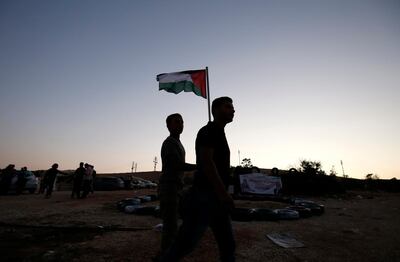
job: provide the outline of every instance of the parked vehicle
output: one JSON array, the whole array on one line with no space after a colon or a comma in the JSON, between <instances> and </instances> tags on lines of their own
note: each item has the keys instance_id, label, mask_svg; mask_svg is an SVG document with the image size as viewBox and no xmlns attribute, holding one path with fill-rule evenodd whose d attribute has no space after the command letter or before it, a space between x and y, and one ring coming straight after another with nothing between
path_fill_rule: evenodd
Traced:
<instances>
[{"instance_id":1,"label":"parked vehicle","mask_svg":"<svg viewBox=\"0 0 400 262\"><path fill-rule=\"evenodd\" d=\"M121 178L109 176L97 176L94 180L94 190L97 191L105 191L116 190L120 190L125 188L124 182Z\"/></svg>"}]
</instances>

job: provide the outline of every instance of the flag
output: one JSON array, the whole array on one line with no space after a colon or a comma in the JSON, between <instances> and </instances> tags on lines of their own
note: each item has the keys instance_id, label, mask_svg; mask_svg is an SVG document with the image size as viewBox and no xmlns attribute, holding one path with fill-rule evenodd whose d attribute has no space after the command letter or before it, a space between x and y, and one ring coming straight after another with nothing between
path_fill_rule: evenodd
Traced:
<instances>
[{"instance_id":1,"label":"flag","mask_svg":"<svg viewBox=\"0 0 400 262\"><path fill-rule=\"evenodd\" d=\"M177 94L183 91L186 92L192 92L199 96L204 97L202 98L207 98L206 85L206 70L204 69L202 70L194 70L178 72L168 73L161 74L157 75L157 80L159 83L159 90L164 90L171 93Z\"/></svg>"}]
</instances>

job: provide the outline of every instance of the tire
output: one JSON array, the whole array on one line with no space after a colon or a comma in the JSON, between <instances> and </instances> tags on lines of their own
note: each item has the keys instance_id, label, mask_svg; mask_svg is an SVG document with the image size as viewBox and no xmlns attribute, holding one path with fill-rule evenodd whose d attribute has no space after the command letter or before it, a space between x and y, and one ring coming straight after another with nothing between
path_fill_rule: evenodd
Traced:
<instances>
[{"instance_id":1,"label":"tire","mask_svg":"<svg viewBox=\"0 0 400 262\"><path fill-rule=\"evenodd\" d=\"M287 209L277 209L273 210L276 211L280 220L295 220L300 218L299 212L295 210Z\"/></svg>"},{"instance_id":2,"label":"tire","mask_svg":"<svg viewBox=\"0 0 400 262\"><path fill-rule=\"evenodd\" d=\"M157 212L158 208L157 206L140 206L135 209L134 214L139 215L156 215L156 210Z\"/></svg>"},{"instance_id":3,"label":"tire","mask_svg":"<svg viewBox=\"0 0 400 262\"><path fill-rule=\"evenodd\" d=\"M156 206L154 210L154 216L158 218L160 218L161 217L160 206Z\"/></svg>"},{"instance_id":4,"label":"tire","mask_svg":"<svg viewBox=\"0 0 400 262\"><path fill-rule=\"evenodd\" d=\"M295 205L310 209L313 215L321 215L323 214L325 210L324 205L321 205L311 201L297 201Z\"/></svg>"},{"instance_id":5,"label":"tire","mask_svg":"<svg viewBox=\"0 0 400 262\"><path fill-rule=\"evenodd\" d=\"M243 208L234 208L231 213L231 219L235 221L246 222L251 221L253 217L252 218L253 209Z\"/></svg>"},{"instance_id":6,"label":"tire","mask_svg":"<svg viewBox=\"0 0 400 262\"><path fill-rule=\"evenodd\" d=\"M35 193L36 189L28 189L28 192L31 194Z\"/></svg>"},{"instance_id":7,"label":"tire","mask_svg":"<svg viewBox=\"0 0 400 262\"><path fill-rule=\"evenodd\" d=\"M129 205L132 206L136 206L141 204L141 203L140 199L134 198L127 198L123 200L122 200L117 203L117 207L119 209L117 210L124 211L125 207Z\"/></svg>"},{"instance_id":8,"label":"tire","mask_svg":"<svg viewBox=\"0 0 400 262\"><path fill-rule=\"evenodd\" d=\"M123 210L124 212L125 213L130 214L134 214L136 211L138 207L139 206L130 205L126 205Z\"/></svg>"},{"instance_id":9,"label":"tire","mask_svg":"<svg viewBox=\"0 0 400 262\"><path fill-rule=\"evenodd\" d=\"M142 203L151 202L152 200L153 199L149 196L139 196L138 198L140 199Z\"/></svg>"},{"instance_id":10,"label":"tire","mask_svg":"<svg viewBox=\"0 0 400 262\"><path fill-rule=\"evenodd\" d=\"M290 206L285 209L287 209L294 210L298 212L301 219L302 218L307 218L312 216L313 214L311 209L306 207L300 206Z\"/></svg>"},{"instance_id":11,"label":"tire","mask_svg":"<svg viewBox=\"0 0 400 262\"><path fill-rule=\"evenodd\" d=\"M279 220L279 216L278 214L275 210L271 209L263 208L255 208L257 209L253 209L252 216L255 221L275 221Z\"/></svg>"},{"instance_id":12,"label":"tire","mask_svg":"<svg viewBox=\"0 0 400 262\"><path fill-rule=\"evenodd\" d=\"M158 200L158 196L154 194L150 195L147 196L150 197L151 201L155 201Z\"/></svg>"}]
</instances>

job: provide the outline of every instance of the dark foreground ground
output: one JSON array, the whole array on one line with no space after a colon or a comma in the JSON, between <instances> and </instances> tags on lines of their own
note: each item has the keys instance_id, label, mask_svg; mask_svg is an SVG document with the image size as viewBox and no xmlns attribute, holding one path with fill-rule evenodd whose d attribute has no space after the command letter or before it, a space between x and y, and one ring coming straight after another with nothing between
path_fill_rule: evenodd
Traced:
<instances>
[{"instance_id":1,"label":"dark foreground ground","mask_svg":"<svg viewBox=\"0 0 400 262\"><path fill-rule=\"evenodd\" d=\"M54 192L52 199L44 199L42 195L0 196L0 261L149 261L157 253L160 243L160 232L152 228L161 222L158 218L123 214L116 209L115 203L124 198L151 193L155 190L97 192L84 200L69 199L69 192ZM311 198L324 205L327 211L323 215L294 221L262 222L232 222L237 243L237 261L400 261L400 194L386 193L373 193L361 191L334 197ZM183 261L218 261L218 251L212 235L208 231L197 249ZM290 249L281 248L266 238L266 234L275 233L290 233L298 240L305 244L304 248ZM266 201L236 201L236 206L259 207L279 207L285 204ZM37 227L20 227L29 225Z\"/></svg>"}]
</instances>

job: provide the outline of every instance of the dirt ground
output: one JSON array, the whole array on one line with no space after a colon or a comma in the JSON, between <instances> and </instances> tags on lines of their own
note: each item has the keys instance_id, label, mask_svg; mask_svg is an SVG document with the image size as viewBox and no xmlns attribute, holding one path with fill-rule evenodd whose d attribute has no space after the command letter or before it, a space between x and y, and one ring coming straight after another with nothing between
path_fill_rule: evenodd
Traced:
<instances>
[{"instance_id":1,"label":"dirt ground","mask_svg":"<svg viewBox=\"0 0 400 262\"><path fill-rule=\"evenodd\" d=\"M160 232L152 228L161 222L159 218L125 214L118 211L115 203L124 198L154 193L154 190L96 192L85 200L70 199L70 192L54 192L52 199L44 199L43 195L20 195L0 196L0 261L151 261L157 252L160 245ZM326 206L324 215L292 221L262 222L233 222L234 231L237 244L237 261L400 261L400 194L369 192L351 192L340 196L309 198ZM218 261L218 251L211 232L207 232L200 244L184 261ZM286 249L278 246L265 236L270 233L291 233L296 239L304 244L303 248ZM259 207L279 207L285 204L267 201L236 201L236 206Z\"/></svg>"}]
</instances>

